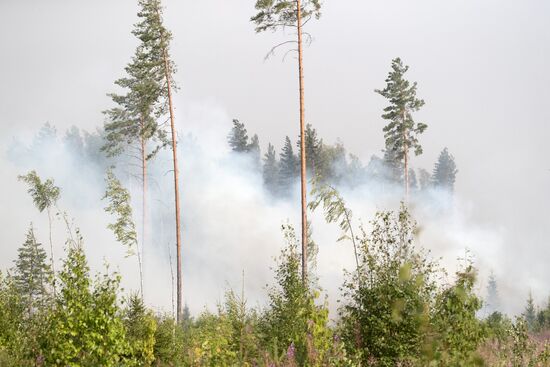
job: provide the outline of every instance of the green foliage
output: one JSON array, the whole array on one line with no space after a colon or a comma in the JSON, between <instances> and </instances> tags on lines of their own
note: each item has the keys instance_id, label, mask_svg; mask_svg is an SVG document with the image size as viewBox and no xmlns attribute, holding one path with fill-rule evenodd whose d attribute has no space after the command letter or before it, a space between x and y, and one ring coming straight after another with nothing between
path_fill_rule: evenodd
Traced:
<instances>
[{"instance_id":1,"label":"green foliage","mask_svg":"<svg viewBox=\"0 0 550 367\"><path fill-rule=\"evenodd\" d=\"M55 306L48 319L48 331L45 337L45 360L47 365L56 366L118 366L122 364L131 365L131 360L124 362L129 350L128 344L125 339L124 327L119 315L119 309L117 305L117 292L120 279L119 275L111 276L107 274L96 280L93 287L89 274L89 270L82 246L69 247L63 269L59 275L61 287L60 296L56 299Z\"/></svg>"},{"instance_id":2,"label":"green foliage","mask_svg":"<svg viewBox=\"0 0 550 367\"><path fill-rule=\"evenodd\" d=\"M401 162L412 148L416 155L422 154L422 148L418 140L418 135L426 131L427 125L423 123L415 123L411 113L417 111L424 105L424 101L416 97L417 82L412 84L404 78L404 74L408 71L409 66L404 66L400 58L392 59L392 70L386 79L386 87L382 90L376 90L374 91L389 100L389 105L385 109L382 118L389 121L383 130L386 141L386 150L392 152L395 162Z\"/></svg>"},{"instance_id":3,"label":"green foliage","mask_svg":"<svg viewBox=\"0 0 550 367\"><path fill-rule=\"evenodd\" d=\"M137 249L137 233L133 219L131 203L131 197L129 192L116 177L111 168L107 172L106 181L107 187L103 199L109 201L105 211L115 217L115 222L108 225L108 228L113 231L118 242L127 247L127 256L135 255L135 246Z\"/></svg>"},{"instance_id":4,"label":"green foliage","mask_svg":"<svg viewBox=\"0 0 550 367\"><path fill-rule=\"evenodd\" d=\"M457 272L455 284L444 290L437 296L432 324L437 333L434 360L438 360L440 365L453 365L465 361L473 361L478 358L475 352L485 336L481 321L476 316L476 312L481 308L482 302L475 294L473 290L476 279L476 272L470 262L464 270Z\"/></svg>"},{"instance_id":5,"label":"green foliage","mask_svg":"<svg viewBox=\"0 0 550 367\"><path fill-rule=\"evenodd\" d=\"M54 182L51 178L43 182L34 169L27 174L18 176L19 180L25 182L29 187L28 192L33 199L35 205L40 212L50 208L55 205L59 197L60 193L59 187L55 186Z\"/></svg>"},{"instance_id":6,"label":"green foliage","mask_svg":"<svg viewBox=\"0 0 550 367\"><path fill-rule=\"evenodd\" d=\"M322 202L325 214L325 218L328 223L337 223L342 231L342 234L337 241L341 241L347 239L351 241L353 245L357 269L359 271L359 262L357 245L352 225L352 217L353 215L351 209L347 208L344 200L334 187L327 185L321 185L315 184L311 194L315 198L309 203L309 207L313 212Z\"/></svg>"},{"instance_id":7,"label":"green foliage","mask_svg":"<svg viewBox=\"0 0 550 367\"><path fill-rule=\"evenodd\" d=\"M43 249L42 244L37 242L32 225L32 223L27 233L26 240L18 250L18 257L15 263L15 269L13 279L15 286L23 304L27 305L28 316L35 312L37 308L44 307L47 300L48 294L47 288L52 275L51 269L46 262L47 255Z\"/></svg>"},{"instance_id":8,"label":"green foliage","mask_svg":"<svg viewBox=\"0 0 550 367\"><path fill-rule=\"evenodd\" d=\"M118 106L104 112L107 117L107 121L104 126L106 142L102 149L109 156L117 155L124 151L129 145L140 144L150 141L154 141L158 143L151 152L147 152L145 146L141 145L142 152L148 159L155 155L161 148L169 144L162 123L157 122L159 118L167 113L167 106L168 92L165 86L166 76L164 57L168 51L171 34L162 24L162 11L160 0L139 0L140 9L138 13L139 21L132 32L140 41L132 60L125 69L127 76L119 79L114 83L126 90L124 95L113 94L109 95ZM175 68L174 63L169 63L171 74Z\"/></svg>"},{"instance_id":9,"label":"green foliage","mask_svg":"<svg viewBox=\"0 0 550 367\"><path fill-rule=\"evenodd\" d=\"M282 250L275 273L277 286L269 289L269 306L262 317L260 326L264 343L274 358L282 358L285 352L292 349L292 357L301 365L321 366L330 348L331 332L327 326L328 318L328 310L326 305L316 305L315 301L319 296L319 291L311 284L303 284L301 277L301 257L298 251L298 242L292 226L283 227L286 241L286 245Z\"/></svg>"},{"instance_id":10,"label":"green foliage","mask_svg":"<svg viewBox=\"0 0 550 367\"><path fill-rule=\"evenodd\" d=\"M247 133L244 123L239 122L239 120L235 119L233 121L233 126L227 138L229 145L233 151L238 152L248 152L249 143L249 139Z\"/></svg>"},{"instance_id":11,"label":"green foliage","mask_svg":"<svg viewBox=\"0 0 550 367\"><path fill-rule=\"evenodd\" d=\"M350 275L344 285L345 302L340 311L342 320L343 337L350 353L360 352L359 356L365 365L394 366L398 363L409 363L419 356L425 343L425 331L428 325L430 305L436 291L435 277L438 271L435 263L429 260L426 252L415 248L413 241L416 225L403 205L398 213L379 212L372 223L373 230L368 237L363 231L359 256L360 262L359 270Z\"/></svg>"},{"instance_id":12,"label":"green foliage","mask_svg":"<svg viewBox=\"0 0 550 367\"><path fill-rule=\"evenodd\" d=\"M294 0L257 0L255 6L258 13L250 19L256 26L256 32L262 32L268 30L276 30L280 28L291 27L296 27L298 13L297 2ZM314 16L317 20L320 16L321 4L319 0L301 0L302 25Z\"/></svg>"},{"instance_id":13,"label":"green foliage","mask_svg":"<svg viewBox=\"0 0 550 367\"><path fill-rule=\"evenodd\" d=\"M444 148L440 154L436 163L434 167L432 178L434 186L442 188L452 193L454 190L454 186L456 179L456 175L458 172L455 161L453 156L449 153L447 148Z\"/></svg>"},{"instance_id":14,"label":"green foliage","mask_svg":"<svg viewBox=\"0 0 550 367\"><path fill-rule=\"evenodd\" d=\"M156 319L150 310L147 310L141 298L137 295L133 294L129 298L127 302L127 307L123 313L123 322L125 329L125 334L130 348L132 359L136 361L138 366L150 366L154 360L155 335L157 328Z\"/></svg>"},{"instance_id":15,"label":"green foliage","mask_svg":"<svg viewBox=\"0 0 550 367\"><path fill-rule=\"evenodd\" d=\"M280 155L279 166L279 185L283 191L283 193L288 193L291 186L298 174L298 161L296 156L293 151L292 144L289 137L286 135L284 145L282 151Z\"/></svg>"}]
</instances>

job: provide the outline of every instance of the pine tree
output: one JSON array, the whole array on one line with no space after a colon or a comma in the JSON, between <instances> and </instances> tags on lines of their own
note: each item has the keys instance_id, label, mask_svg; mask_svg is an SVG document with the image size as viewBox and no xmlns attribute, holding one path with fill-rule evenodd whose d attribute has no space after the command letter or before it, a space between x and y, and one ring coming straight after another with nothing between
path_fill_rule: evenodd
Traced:
<instances>
[{"instance_id":1,"label":"pine tree","mask_svg":"<svg viewBox=\"0 0 550 367\"><path fill-rule=\"evenodd\" d=\"M269 30L284 29L288 27L296 29L296 40L287 41L271 49L271 54L280 46L291 43L297 44L298 59L298 63L300 126L300 135L301 139L300 148L300 166L301 190L302 226L301 230L302 236L302 280L305 284L307 276L307 248L308 244L307 235L307 212L306 185L307 181L306 172L306 161L307 163L305 144L305 114L304 91L303 44L302 27L313 17L319 19L321 6L320 0L257 0L255 7L259 12L250 19L256 24L256 32L258 33Z\"/></svg>"},{"instance_id":2,"label":"pine tree","mask_svg":"<svg viewBox=\"0 0 550 367\"><path fill-rule=\"evenodd\" d=\"M228 136L228 142L231 148L235 152L240 152L240 153L249 151L249 140L246 129L243 123L239 122L239 120L235 119L233 121L233 126Z\"/></svg>"},{"instance_id":3,"label":"pine tree","mask_svg":"<svg viewBox=\"0 0 550 367\"><path fill-rule=\"evenodd\" d=\"M383 161L385 169L384 175L385 181L396 184L403 182L403 166L402 162L398 159L395 151L391 149L385 149L384 152Z\"/></svg>"},{"instance_id":4,"label":"pine tree","mask_svg":"<svg viewBox=\"0 0 550 367\"><path fill-rule=\"evenodd\" d=\"M35 205L40 212L46 210L48 218L49 228L50 258L52 271L55 275L54 255L52 233L52 208L55 207L60 194L60 188L55 185L53 179L48 179L43 182L34 169L26 175L22 175L17 178L25 183L29 186L28 191L32 198ZM54 286L54 294L55 292L55 284Z\"/></svg>"},{"instance_id":5,"label":"pine tree","mask_svg":"<svg viewBox=\"0 0 550 367\"><path fill-rule=\"evenodd\" d=\"M292 144L288 135L285 139L285 143L280 155L279 170L279 184L284 194L289 194L290 187L291 187L295 179L297 172L297 159L293 151Z\"/></svg>"},{"instance_id":6,"label":"pine tree","mask_svg":"<svg viewBox=\"0 0 550 367\"><path fill-rule=\"evenodd\" d=\"M173 173L174 183L174 197L176 230L177 292L177 321L181 320L183 301L182 291L181 250L182 246L179 188L179 171L177 153L177 143L173 100L172 96L175 88L174 78L175 64L171 61L169 51L172 35L163 25L161 0L139 0L140 10L138 14L139 20L133 33L141 42L144 54L149 56L148 73L160 79L160 98L159 103L161 107L158 111L157 118L165 118L167 112L170 123L170 143L172 150Z\"/></svg>"},{"instance_id":7,"label":"pine tree","mask_svg":"<svg viewBox=\"0 0 550 367\"><path fill-rule=\"evenodd\" d=\"M434 186L442 188L446 190L451 193L454 191L454 186L456 179L456 175L458 171L455 164L454 157L449 153L447 148L444 148L440 154L434 168L433 172L432 179Z\"/></svg>"},{"instance_id":8,"label":"pine tree","mask_svg":"<svg viewBox=\"0 0 550 367\"><path fill-rule=\"evenodd\" d=\"M426 130L427 125L423 123L415 123L411 113L417 111L424 105L424 101L416 97L417 84L415 81L412 85L403 77L409 67L404 65L399 57L392 61L392 70L389 74L386 80L387 86L382 90L375 90L375 92L381 95L389 100L390 105L384 109L384 113L381 118L390 121L383 129L385 134L386 144L386 150L392 151L395 155L396 160L403 163L403 172L405 188L405 198L408 199L409 185L409 150L413 150L416 156L422 154L422 148L418 140L418 136Z\"/></svg>"},{"instance_id":9,"label":"pine tree","mask_svg":"<svg viewBox=\"0 0 550 367\"><path fill-rule=\"evenodd\" d=\"M40 243L35 238L33 226L31 224L26 236L26 240L18 250L18 257L15 261L14 283L21 297L22 301L27 307L29 317L33 313L35 309L41 306L48 294L47 287L51 273L51 269L46 263L47 256Z\"/></svg>"},{"instance_id":10,"label":"pine tree","mask_svg":"<svg viewBox=\"0 0 550 367\"><path fill-rule=\"evenodd\" d=\"M164 123L159 121L159 117L166 115L168 107L166 101L168 94L164 86L165 80L163 56L160 48L158 39L161 35L162 30L158 20L156 10L160 5L157 0L141 0L139 4L141 9L138 16L144 20L136 24L132 32L140 41L131 62L125 68L127 76L116 80L115 84L123 88L127 92L122 95L112 93L110 96L117 106L104 112L108 120L105 124L106 142L102 149L110 157L126 152L131 157L138 158L140 167L140 176L142 183L142 216L141 239L143 250L147 241L147 218L148 162L160 149L168 144Z\"/></svg>"},{"instance_id":11,"label":"pine tree","mask_svg":"<svg viewBox=\"0 0 550 367\"><path fill-rule=\"evenodd\" d=\"M277 192L279 177L279 164L276 156L276 152L274 146L269 142L267 152L264 156L263 175L263 179L264 185L273 195Z\"/></svg>"}]
</instances>

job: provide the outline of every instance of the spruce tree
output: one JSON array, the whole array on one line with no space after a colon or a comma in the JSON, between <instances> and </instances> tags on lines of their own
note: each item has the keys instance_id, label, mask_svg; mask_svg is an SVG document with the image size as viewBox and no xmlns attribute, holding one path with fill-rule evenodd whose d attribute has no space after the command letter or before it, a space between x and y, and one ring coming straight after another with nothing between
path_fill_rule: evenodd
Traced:
<instances>
[{"instance_id":1,"label":"spruce tree","mask_svg":"<svg viewBox=\"0 0 550 367\"><path fill-rule=\"evenodd\" d=\"M235 119L233 121L233 126L228 136L228 141L229 145L234 152L240 152L240 153L249 151L249 140L246 129L243 123L239 122L239 120Z\"/></svg>"},{"instance_id":2,"label":"spruce tree","mask_svg":"<svg viewBox=\"0 0 550 367\"><path fill-rule=\"evenodd\" d=\"M419 172L419 180L420 190L424 191L431 187L432 182L431 181L431 177L430 173L426 170L420 167Z\"/></svg>"},{"instance_id":3,"label":"spruce tree","mask_svg":"<svg viewBox=\"0 0 550 367\"><path fill-rule=\"evenodd\" d=\"M297 44L298 61L299 99L300 123L300 135L301 139L300 148L300 162L302 225L301 231L302 235L302 280L305 284L307 276L307 252L308 242L307 238L308 234L307 225L307 203L306 194L307 190L306 163L307 162L305 144L305 113L304 90L303 45L303 26L311 19L320 17L320 11L321 7L320 0L257 0L255 7L259 12L250 19L256 26L256 32L258 33L269 30L274 31L279 29L292 28L296 28L296 39L284 42L271 49L271 54L280 46L292 43Z\"/></svg>"},{"instance_id":4,"label":"spruce tree","mask_svg":"<svg viewBox=\"0 0 550 367\"><path fill-rule=\"evenodd\" d=\"M253 164L255 169L259 170L261 166L261 153L259 139L257 134L255 134L252 138L250 142L247 147L247 150L250 155Z\"/></svg>"},{"instance_id":5,"label":"spruce tree","mask_svg":"<svg viewBox=\"0 0 550 367\"><path fill-rule=\"evenodd\" d=\"M297 172L297 159L293 151L292 144L289 137L287 135L282 151L280 155L279 170L279 184L284 194L288 195L291 187L295 179Z\"/></svg>"},{"instance_id":6,"label":"spruce tree","mask_svg":"<svg viewBox=\"0 0 550 367\"><path fill-rule=\"evenodd\" d=\"M533 298L531 292L529 292L529 296L527 300L527 302L523 315L525 319L529 331L533 331L535 327L536 321L536 310Z\"/></svg>"},{"instance_id":7,"label":"spruce tree","mask_svg":"<svg viewBox=\"0 0 550 367\"><path fill-rule=\"evenodd\" d=\"M412 149L416 156L422 154L422 148L417 137L426 130L427 125L423 123L416 123L413 118L412 113L419 110L424 104L424 101L416 97L417 82L411 83L403 77L409 67L404 65L399 57L392 61L392 70L386 79L386 87L382 90L375 90L375 92L388 99L390 104L385 108L382 118L390 122L384 128L386 150L390 151L395 154L395 159L403 164L403 173L405 189L405 198L408 199L409 185L409 150Z\"/></svg>"},{"instance_id":8,"label":"spruce tree","mask_svg":"<svg viewBox=\"0 0 550 367\"><path fill-rule=\"evenodd\" d=\"M267 152L264 156L263 173L263 178L264 186L274 195L277 191L279 176L279 164L276 156L276 152L274 146L269 142Z\"/></svg>"},{"instance_id":9,"label":"spruce tree","mask_svg":"<svg viewBox=\"0 0 550 367\"><path fill-rule=\"evenodd\" d=\"M322 140L318 138L316 129L313 128L311 124L307 124L305 132L305 146L307 161L306 166L312 177L324 177L329 169L324 165L325 161L323 153L323 144ZM300 156L301 148L301 141L300 136L297 142L298 152L298 159L302 160Z\"/></svg>"},{"instance_id":10,"label":"spruce tree","mask_svg":"<svg viewBox=\"0 0 550 367\"><path fill-rule=\"evenodd\" d=\"M444 148L440 154L436 163L435 164L433 172L432 179L434 186L439 187L451 193L454 191L454 186L456 179L456 175L458 171L455 164L454 157L449 153L447 148Z\"/></svg>"},{"instance_id":11,"label":"spruce tree","mask_svg":"<svg viewBox=\"0 0 550 367\"><path fill-rule=\"evenodd\" d=\"M26 236L26 240L18 250L18 257L15 261L14 282L22 301L26 306L29 317L37 307L42 306L48 294L47 287L51 273L51 269L46 262L47 255L43 248L41 243L37 242L32 224L31 224Z\"/></svg>"}]
</instances>

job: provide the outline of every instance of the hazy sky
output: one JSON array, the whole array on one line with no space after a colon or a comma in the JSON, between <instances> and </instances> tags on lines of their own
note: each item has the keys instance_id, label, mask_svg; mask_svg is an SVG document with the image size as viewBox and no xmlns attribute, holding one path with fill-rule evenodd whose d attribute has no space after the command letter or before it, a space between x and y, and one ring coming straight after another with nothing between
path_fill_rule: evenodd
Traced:
<instances>
[{"instance_id":1,"label":"hazy sky","mask_svg":"<svg viewBox=\"0 0 550 367\"><path fill-rule=\"evenodd\" d=\"M519 282L528 281L549 292L547 266L550 262L550 73L550 2L546 0L372 0L325 0L322 19L307 26L315 41L305 50L306 118L329 143L340 138L348 149L366 161L383 147L381 111L386 102L372 91L383 86L392 58L399 56L410 66L409 79L419 83L418 95L427 102L416 118L430 126L421 139L426 154L413 160L413 165L430 169L442 148L447 146L456 159L459 170L457 194L470 210L472 220L502 231L507 238L501 252L511 252L499 265L505 269L518 263L525 269ZM132 0L47 0L0 0L0 136L3 140L38 128L48 120L61 130L73 124L89 130L103 125L102 111L111 105L106 93L114 90L113 81L121 75L137 44L130 31L136 20L137 2ZM237 118L246 123L249 132L257 132L264 147L268 139L279 147L286 134L296 139L298 125L296 64L290 56L282 63L283 51L265 62L263 58L272 45L285 39L281 34L255 34L249 19L254 12L254 0L179 1L165 0L165 19L174 36L171 53L178 67L176 79L181 89L176 96L176 118L181 130L194 123L186 113L190 105L201 104L225 111L229 130L230 118Z\"/></svg>"}]
</instances>

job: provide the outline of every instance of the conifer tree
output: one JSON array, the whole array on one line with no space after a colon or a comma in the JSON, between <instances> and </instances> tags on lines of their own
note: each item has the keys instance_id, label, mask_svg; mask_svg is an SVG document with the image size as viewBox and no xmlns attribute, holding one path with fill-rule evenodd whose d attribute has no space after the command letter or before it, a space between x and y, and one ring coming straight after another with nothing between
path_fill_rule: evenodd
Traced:
<instances>
[{"instance_id":1,"label":"conifer tree","mask_svg":"<svg viewBox=\"0 0 550 367\"><path fill-rule=\"evenodd\" d=\"M131 203L131 197L129 192L116 177L110 168L107 173L106 182L107 188L103 198L108 200L108 205L105 209L105 211L115 216L115 222L108 225L108 228L113 231L117 240L127 248L127 256L137 255L139 275L140 277L140 294L143 299L143 278L142 259L137 238L137 234L133 217Z\"/></svg>"},{"instance_id":2,"label":"conifer tree","mask_svg":"<svg viewBox=\"0 0 550 367\"><path fill-rule=\"evenodd\" d=\"M239 120L235 119L233 121L233 126L228 136L228 142L231 148L235 152L247 152L249 149L249 140L246 129L243 123L239 122Z\"/></svg>"},{"instance_id":3,"label":"conifer tree","mask_svg":"<svg viewBox=\"0 0 550 367\"><path fill-rule=\"evenodd\" d=\"M292 43L297 44L298 60L299 95L300 117L300 135L301 139L300 148L300 163L302 223L302 280L305 284L307 276L307 229L306 168L305 129L304 77L303 58L303 27L311 18L320 18L320 13L321 5L319 0L257 0L255 7L259 12L250 19L256 24L256 32L258 33L269 30L276 31L277 29L296 28L296 39L284 42L272 48L271 54L280 46Z\"/></svg>"},{"instance_id":4,"label":"conifer tree","mask_svg":"<svg viewBox=\"0 0 550 367\"><path fill-rule=\"evenodd\" d=\"M323 146L322 140L318 138L316 129L313 128L311 124L307 124L305 131L305 147L307 160L306 162L306 166L312 177L323 177L328 170L324 165ZM301 141L300 136L297 142L298 152L298 159L302 160L300 156L301 148Z\"/></svg>"},{"instance_id":5,"label":"conifer tree","mask_svg":"<svg viewBox=\"0 0 550 367\"><path fill-rule=\"evenodd\" d=\"M454 157L449 153L447 148L444 148L440 154L436 163L435 164L432 177L433 184L437 187L443 188L451 193L454 191L454 186L456 179L456 175L458 171L455 164Z\"/></svg>"},{"instance_id":6,"label":"conifer tree","mask_svg":"<svg viewBox=\"0 0 550 367\"><path fill-rule=\"evenodd\" d=\"M163 56L155 41L160 35L156 19L155 7L159 5L154 1L147 1L143 0L139 2L141 8L138 16L144 20L136 24L132 33L141 41L136 49L132 60L125 68L127 76L116 80L115 84L124 89L126 93L122 95L113 93L109 95L117 106L106 111L107 121L104 126L106 140L102 149L110 157L126 152L131 157L138 158L140 167L140 177L142 184L142 220L141 233L142 251L145 247L147 232L147 220L148 162L160 149L168 144L164 123L158 119L166 114L168 107L166 103L167 95L165 85L165 75L163 71Z\"/></svg>"},{"instance_id":7,"label":"conifer tree","mask_svg":"<svg viewBox=\"0 0 550 367\"><path fill-rule=\"evenodd\" d=\"M490 273L487 289L487 308L490 314L491 313L499 311L500 307L500 303L497 286L497 282L494 273Z\"/></svg>"},{"instance_id":8,"label":"conifer tree","mask_svg":"<svg viewBox=\"0 0 550 367\"><path fill-rule=\"evenodd\" d=\"M288 194L288 192L296 176L297 166L297 160L295 155L293 151L292 144L289 137L287 135L282 151L280 155L279 170L279 183L282 190L284 194Z\"/></svg>"},{"instance_id":9,"label":"conifer tree","mask_svg":"<svg viewBox=\"0 0 550 367\"><path fill-rule=\"evenodd\" d=\"M247 150L250 155L255 169L259 170L261 166L261 153L259 139L257 134L255 134L252 138L250 144L248 144L247 149Z\"/></svg>"},{"instance_id":10,"label":"conifer tree","mask_svg":"<svg viewBox=\"0 0 550 367\"><path fill-rule=\"evenodd\" d=\"M35 205L40 212L46 210L48 218L49 228L50 258L52 271L55 275L54 253L52 235L52 209L56 204L60 194L60 188L55 185L53 179L47 179L44 183L34 170L25 175L19 176L19 180L23 181L29 186L28 191L32 198ZM55 292L55 284L54 286L54 294Z\"/></svg>"},{"instance_id":11,"label":"conifer tree","mask_svg":"<svg viewBox=\"0 0 550 367\"><path fill-rule=\"evenodd\" d=\"M263 175L263 181L266 188L273 194L275 194L278 185L279 173L279 166L274 146L269 142L267 152L264 156Z\"/></svg>"},{"instance_id":12,"label":"conifer tree","mask_svg":"<svg viewBox=\"0 0 550 367\"><path fill-rule=\"evenodd\" d=\"M149 74L157 76L160 83L160 97L159 102L161 107L156 118L165 118L167 112L170 123L170 135L169 139L172 150L172 155L174 186L174 195L176 231L177 291L177 321L181 319L183 303L182 289L181 254L181 228L179 184L179 170L177 152L177 141L173 100L175 64L170 57L169 51L172 35L163 24L161 0L139 0L140 10L138 14L139 20L133 33L141 42L144 54L148 55Z\"/></svg>"},{"instance_id":13,"label":"conifer tree","mask_svg":"<svg viewBox=\"0 0 550 367\"><path fill-rule=\"evenodd\" d=\"M529 295L523 316L524 316L527 326L530 331L533 331L535 326L536 318L536 310L533 298L531 292L529 292Z\"/></svg>"},{"instance_id":14,"label":"conifer tree","mask_svg":"<svg viewBox=\"0 0 550 367\"><path fill-rule=\"evenodd\" d=\"M419 180L420 190L425 191L423 190L427 190L430 187L432 183L431 181L431 177L430 173L426 170L420 167L419 172Z\"/></svg>"},{"instance_id":15,"label":"conifer tree","mask_svg":"<svg viewBox=\"0 0 550 367\"><path fill-rule=\"evenodd\" d=\"M14 283L21 297L22 302L26 305L29 317L32 314L36 307L40 307L48 294L47 287L51 273L51 269L46 263L47 256L40 243L35 238L33 226L31 224L26 236L26 240L18 250L18 257L15 261Z\"/></svg>"},{"instance_id":16,"label":"conifer tree","mask_svg":"<svg viewBox=\"0 0 550 367\"><path fill-rule=\"evenodd\" d=\"M390 104L385 108L382 118L390 122L382 129L385 134L386 144L386 149L394 153L396 160L403 163L403 173L405 189L405 198L408 199L409 187L409 151L412 149L416 156L422 154L422 148L418 140L418 136L426 130L427 125L423 123L416 123L413 119L412 112L418 111L424 104L424 101L416 97L417 82L415 82L411 85L409 81L404 79L404 75L407 71L409 67L404 65L399 57L392 61L392 70L386 79L386 87L382 90L375 90L375 92L388 99Z\"/></svg>"}]
</instances>

